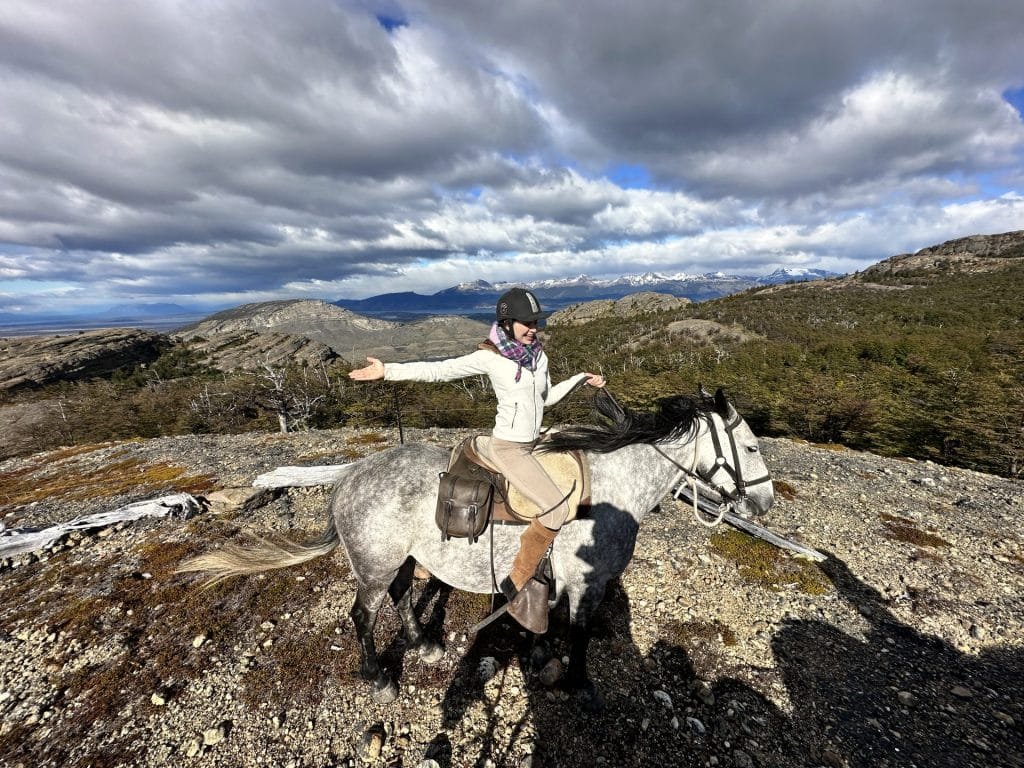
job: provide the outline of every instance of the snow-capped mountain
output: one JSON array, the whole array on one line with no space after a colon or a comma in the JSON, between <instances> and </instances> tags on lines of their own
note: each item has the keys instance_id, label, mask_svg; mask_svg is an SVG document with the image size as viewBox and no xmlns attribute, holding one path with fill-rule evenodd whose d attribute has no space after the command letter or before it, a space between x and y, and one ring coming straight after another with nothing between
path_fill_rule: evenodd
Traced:
<instances>
[{"instance_id":1,"label":"snow-capped mountain","mask_svg":"<svg viewBox=\"0 0 1024 768\"><path fill-rule=\"evenodd\" d=\"M835 275L821 270L794 268L784 268L762 277L728 275L719 272L696 275L682 273L663 275L654 272L605 278L594 278L582 273L574 277L534 281L529 283L501 281L492 283L482 280L464 282L430 295L408 292L379 295L360 300L338 300L336 305L358 313L396 319L431 313L441 313L485 317L491 315L497 298L511 287L524 286L534 291L548 310L557 310L576 303L601 299L616 299L641 291L664 293L699 301L720 297L756 286L819 279Z\"/></svg>"},{"instance_id":2,"label":"snow-capped mountain","mask_svg":"<svg viewBox=\"0 0 1024 768\"><path fill-rule=\"evenodd\" d=\"M771 285L789 282L799 282L830 278L838 276L838 274L823 270L798 267L787 267L778 269L771 273L758 279L759 284Z\"/></svg>"}]
</instances>

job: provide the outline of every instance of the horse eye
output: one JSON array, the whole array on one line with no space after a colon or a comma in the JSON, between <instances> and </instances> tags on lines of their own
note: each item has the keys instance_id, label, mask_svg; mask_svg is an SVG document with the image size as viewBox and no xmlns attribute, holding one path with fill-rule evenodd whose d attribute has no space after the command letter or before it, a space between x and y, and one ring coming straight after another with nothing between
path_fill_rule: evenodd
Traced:
<instances>
[{"instance_id":1,"label":"horse eye","mask_svg":"<svg viewBox=\"0 0 1024 768\"><path fill-rule=\"evenodd\" d=\"M747 448L748 452L752 453L756 453L760 450L758 446L748 446Z\"/></svg>"}]
</instances>

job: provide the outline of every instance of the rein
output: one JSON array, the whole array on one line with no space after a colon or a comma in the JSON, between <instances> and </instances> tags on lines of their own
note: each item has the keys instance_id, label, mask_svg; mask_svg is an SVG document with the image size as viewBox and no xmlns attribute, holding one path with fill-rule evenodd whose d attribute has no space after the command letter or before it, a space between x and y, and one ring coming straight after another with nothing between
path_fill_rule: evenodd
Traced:
<instances>
[{"instance_id":1,"label":"rein","mask_svg":"<svg viewBox=\"0 0 1024 768\"><path fill-rule=\"evenodd\" d=\"M750 480L744 479L739 458L739 450L733 432L743 421L737 413L728 421L723 420L723 428L728 438L733 464L729 464L712 415L703 416L707 421L716 456L713 470L706 478L696 471L697 453L695 449L691 467L685 467L656 445L652 445L656 451L680 470L673 482L672 496L678 500L689 484L691 492L695 519L705 527L712 528L718 525L728 512L735 512L735 504L747 496L747 488L770 480L769 474ZM712 482L712 478L720 470L725 472L731 477L736 488L735 492L729 492L723 487ZM715 511L703 510L715 516L710 522L700 515L701 507L706 507L701 496L703 491L703 497L718 504Z\"/></svg>"}]
</instances>

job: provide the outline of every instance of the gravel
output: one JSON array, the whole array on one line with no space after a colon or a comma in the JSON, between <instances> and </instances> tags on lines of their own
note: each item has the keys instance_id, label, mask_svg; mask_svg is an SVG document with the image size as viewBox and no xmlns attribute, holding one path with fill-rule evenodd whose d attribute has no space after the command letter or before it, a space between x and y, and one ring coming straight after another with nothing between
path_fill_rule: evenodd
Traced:
<instances>
[{"instance_id":1,"label":"gravel","mask_svg":"<svg viewBox=\"0 0 1024 768\"><path fill-rule=\"evenodd\" d=\"M777 487L777 502L765 524L831 556L820 566L762 549L727 527L708 532L670 498L644 522L630 568L610 590L597 617L588 668L607 705L594 715L558 685L568 650L557 634L544 654L511 624L499 621L473 639L465 632L488 611L487 600L450 591L434 580L418 580L417 610L446 647L446 656L432 667L403 652L399 621L384 610L376 634L385 665L400 672L400 697L388 706L375 704L357 673L358 654L348 614L355 590L343 556L204 592L172 570L181 557L244 530L313 532L323 526L328 490L292 488L245 511L207 513L187 522L156 518L66 537L46 551L0 562L0 766L460 766L1024 766L1024 695L1024 544L1021 532L1024 490L1017 481L952 468L767 438L762 444ZM341 463L395 441L397 434L336 430L290 435L195 436L129 442L0 463L0 521L8 528L45 525L159 495L175 485L148 483L108 497L75 498L65 493L8 504L10 483L29 476L43 490L54 475L86 475L130 458L144 465L172 465L206 478L204 493L250 485L255 476L281 465ZM406 439L453 444L456 431L406 430Z\"/></svg>"}]
</instances>

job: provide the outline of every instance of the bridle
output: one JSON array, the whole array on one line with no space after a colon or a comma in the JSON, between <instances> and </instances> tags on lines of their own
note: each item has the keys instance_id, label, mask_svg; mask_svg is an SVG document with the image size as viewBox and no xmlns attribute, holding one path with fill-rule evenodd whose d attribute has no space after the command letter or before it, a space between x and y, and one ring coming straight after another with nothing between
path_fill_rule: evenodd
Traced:
<instances>
[{"instance_id":1,"label":"bridle","mask_svg":"<svg viewBox=\"0 0 1024 768\"><path fill-rule=\"evenodd\" d=\"M652 445L658 453L672 463L680 471L672 483L672 494L677 500L688 488L691 492L695 517L704 526L713 527L720 523L726 512L733 511L736 504L748 497L748 488L771 481L769 473L753 479L744 478L739 453L739 446L733 433L744 421L731 407L732 414L728 420L720 415L732 460L730 465L712 413L699 415L707 421L715 453L714 468L706 475L696 471L697 453L694 449L692 466L686 468L657 445ZM732 480L736 491L729 491L712 479L720 471L724 471ZM700 516L700 508L715 516L710 522ZM717 507L702 503L706 499L717 502ZM699 430L699 426L694 436L695 441Z\"/></svg>"}]
</instances>

